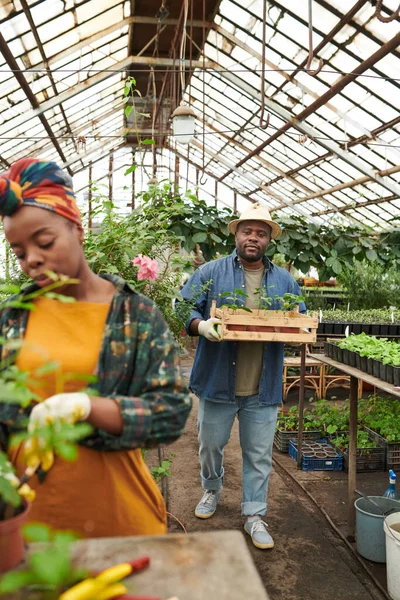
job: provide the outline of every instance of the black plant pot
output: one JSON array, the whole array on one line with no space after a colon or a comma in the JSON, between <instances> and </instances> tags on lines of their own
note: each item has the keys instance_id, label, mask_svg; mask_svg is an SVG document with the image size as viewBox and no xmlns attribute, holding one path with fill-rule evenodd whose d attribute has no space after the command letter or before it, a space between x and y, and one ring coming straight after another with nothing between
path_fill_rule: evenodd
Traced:
<instances>
[{"instance_id":1,"label":"black plant pot","mask_svg":"<svg viewBox=\"0 0 400 600\"><path fill-rule=\"evenodd\" d=\"M342 349L342 362L347 365L349 365L349 350L347 349Z\"/></svg>"},{"instance_id":2,"label":"black plant pot","mask_svg":"<svg viewBox=\"0 0 400 600\"><path fill-rule=\"evenodd\" d=\"M332 323L325 323L325 334L333 334L334 324Z\"/></svg>"},{"instance_id":3,"label":"black plant pot","mask_svg":"<svg viewBox=\"0 0 400 600\"><path fill-rule=\"evenodd\" d=\"M381 324L380 327L380 334L384 336L388 335L389 333L389 325L387 324Z\"/></svg>"},{"instance_id":4,"label":"black plant pot","mask_svg":"<svg viewBox=\"0 0 400 600\"><path fill-rule=\"evenodd\" d=\"M362 332L368 335L370 331L370 324L361 323L361 332Z\"/></svg>"},{"instance_id":5,"label":"black plant pot","mask_svg":"<svg viewBox=\"0 0 400 600\"><path fill-rule=\"evenodd\" d=\"M354 323L352 324L351 325L351 332L355 334L356 335L360 334L362 330L362 324L360 323Z\"/></svg>"},{"instance_id":6,"label":"black plant pot","mask_svg":"<svg viewBox=\"0 0 400 600\"><path fill-rule=\"evenodd\" d=\"M334 329L333 333L336 335L343 335L345 326L343 323L335 323L334 325Z\"/></svg>"},{"instance_id":7,"label":"black plant pot","mask_svg":"<svg viewBox=\"0 0 400 600\"><path fill-rule=\"evenodd\" d=\"M386 373L387 365L382 363L383 362L379 362L379 378L384 381L386 381Z\"/></svg>"},{"instance_id":8,"label":"black plant pot","mask_svg":"<svg viewBox=\"0 0 400 600\"><path fill-rule=\"evenodd\" d=\"M389 327L388 335L391 336L396 336L398 332L398 325L396 324L390 324Z\"/></svg>"},{"instance_id":9,"label":"black plant pot","mask_svg":"<svg viewBox=\"0 0 400 600\"><path fill-rule=\"evenodd\" d=\"M319 322L317 332L317 334L324 334L325 332L325 323L321 322Z\"/></svg>"},{"instance_id":10,"label":"black plant pot","mask_svg":"<svg viewBox=\"0 0 400 600\"><path fill-rule=\"evenodd\" d=\"M400 387L400 367L393 367L393 385L399 387Z\"/></svg>"},{"instance_id":11,"label":"black plant pot","mask_svg":"<svg viewBox=\"0 0 400 600\"><path fill-rule=\"evenodd\" d=\"M367 373L367 360L368 360L366 356L361 356L360 359L360 368L363 372Z\"/></svg>"},{"instance_id":12,"label":"black plant pot","mask_svg":"<svg viewBox=\"0 0 400 600\"><path fill-rule=\"evenodd\" d=\"M372 358L373 368L373 376L377 378L380 378L380 368L381 362L377 360L373 359Z\"/></svg>"},{"instance_id":13,"label":"black plant pot","mask_svg":"<svg viewBox=\"0 0 400 600\"><path fill-rule=\"evenodd\" d=\"M367 373L372 376L373 376L373 360L369 358L367 358Z\"/></svg>"},{"instance_id":14,"label":"black plant pot","mask_svg":"<svg viewBox=\"0 0 400 600\"><path fill-rule=\"evenodd\" d=\"M344 350L338 347L337 354L337 361L343 363L343 356Z\"/></svg>"},{"instance_id":15,"label":"black plant pot","mask_svg":"<svg viewBox=\"0 0 400 600\"><path fill-rule=\"evenodd\" d=\"M331 358L334 360L338 360L338 351L339 349L337 345L336 344L332 344L331 349Z\"/></svg>"},{"instance_id":16,"label":"black plant pot","mask_svg":"<svg viewBox=\"0 0 400 600\"><path fill-rule=\"evenodd\" d=\"M356 364L356 368L361 369L361 357L359 353L355 353L356 355L355 360Z\"/></svg>"},{"instance_id":17,"label":"black plant pot","mask_svg":"<svg viewBox=\"0 0 400 600\"><path fill-rule=\"evenodd\" d=\"M352 367L356 367L356 353L352 351L348 351L348 361L349 359L348 365Z\"/></svg>"},{"instance_id":18,"label":"black plant pot","mask_svg":"<svg viewBox=\"0 0 400 600\"><path fill-rule=\"evenodd\" d=\"M372 324L370 330L370 335L374 335L375 336L380 334L380 325L378 324Z\"/></svg>"},{"instance_id":19,"label":"black plant pot","mask_svg":"<svg viewBox=\"0 0 400 600\"><path fill-rule=\"evenodd\" d=\"M393 385L394 383L394 374L393 369L395 368L391 365L386 365L386 380L388 383Z\"/></svg>"}]
</instances>

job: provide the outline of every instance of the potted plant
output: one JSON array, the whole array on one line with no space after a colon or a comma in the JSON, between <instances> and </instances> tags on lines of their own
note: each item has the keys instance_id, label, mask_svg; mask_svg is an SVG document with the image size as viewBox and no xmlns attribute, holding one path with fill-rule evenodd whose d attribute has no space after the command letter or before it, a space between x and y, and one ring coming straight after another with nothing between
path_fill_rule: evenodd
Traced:
<instances>
[{"instance_id":1,"label":"potted plant","mask_svg":"<svg viewBox=\"0 0 400 600\"><path fill-rule=\"evenodd\" d=\"M290 439L297 439L298 435L298 406L293 406L287 411L279 412L277 422L274 438L274 444L278 450L284 453L288 453L289 451ZM321 438L321 425L317 416L315 416L311 410L305 410L303 417L304 430L303 437L306 440L313 440Z\"/></svg>"}]
</instances>

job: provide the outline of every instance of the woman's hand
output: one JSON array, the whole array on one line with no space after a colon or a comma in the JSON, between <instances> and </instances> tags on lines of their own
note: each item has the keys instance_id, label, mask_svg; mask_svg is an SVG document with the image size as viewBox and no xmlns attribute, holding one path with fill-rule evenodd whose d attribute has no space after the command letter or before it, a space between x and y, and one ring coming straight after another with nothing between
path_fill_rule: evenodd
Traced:
<instances>
[{"instance_id":1,"label":"woman's hand","mask_svg":"<svg viewBox=\"0 0 400 600\"><path fill-rule=\"evenodd\" d=\"M87 420L91 412L91 399L85 392L77 392L75 393L63 393L52 396L40 403L34 406L31 413L27 430L31 433L50 422L58 419L72 424L78 421L83 421Z\"/></svg>"}]
</instances>

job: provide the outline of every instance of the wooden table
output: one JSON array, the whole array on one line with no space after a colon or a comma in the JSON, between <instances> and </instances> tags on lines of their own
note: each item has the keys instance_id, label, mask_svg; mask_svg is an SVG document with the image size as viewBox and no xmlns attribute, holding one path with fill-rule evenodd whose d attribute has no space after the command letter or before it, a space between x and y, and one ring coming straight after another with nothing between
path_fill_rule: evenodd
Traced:
<instances>
[{"instance_id":1,"label":"wooden table","mask_svg":"<svg viewBox=\"0 0 400 600\"><path fill-rule=\"evenodd\" d=\"M355 492L356 486L356 466L357 444L357 418L358 396L358 386L360 380L370 384L375 387L392 395L400 398L400 388L394 386L382 380L372 376L354 367L349 366L334 360L324 355L314 354L309 354L310 358L318 360L325 364L342 371L350 376L350 411L349 434L348 480L348 530L347 537L350 541L354 541L355 529L355 511L354 502L356 497ZM301 442L299 438L299 448L301 448Z\"/></svg>"},{"instance_id":2,"label":"wooden table","mask_svg":"<svg viewBox=\"0 0 400 600\"><path fill-rule=\"evenodd\" d=\"M170 534L163 536L151 536L104 538L82 540L72 544L72 552L78 566L97 571L145 555L150 557L151 563L148 569L125 579L124 583L131 594L151 595L166 600L173 597L180 600L242 600L246 598L253 600L270 600L251 557L243 534L238 531L226 530L186 534ZM37 544L32 544L29 549L34 549Z\"/></svg>"}]
</instances>

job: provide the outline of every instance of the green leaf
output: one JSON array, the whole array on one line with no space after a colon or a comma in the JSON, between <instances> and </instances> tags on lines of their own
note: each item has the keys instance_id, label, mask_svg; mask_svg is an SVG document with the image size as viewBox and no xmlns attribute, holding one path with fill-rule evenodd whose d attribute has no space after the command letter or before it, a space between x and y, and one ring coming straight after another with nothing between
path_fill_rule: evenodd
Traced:
<instances>
[{"instance_id":1,"label":"green leaf","mask_svg":"<svg viewBox=\"0 0 400 600\"><path fill-rule=\"evenodd\" d=\"M210 237L213 241L217 243L221 243L222 241L222 239L217 235L213 233L210 233Z\"/></svg>"},{"instance_id":2,"label":"green leaf","mask_svg":"<svg viewBox=\"0 0 400 600\"><path fill-rule=\"evenodd\" d=\"M375 250L371 249L368 249L366 253L366 258L367 256L368 260L373 261L377 260L378 256Z\"/></svg>"},{"instance_id":3,"label":"green leaf","mask_svg":"<svg viewBox=\"0 0 400 600\"><path fill-rule=\"evenodd\" d=\"M129 105L125 107L124 112L127 119L130 115L133 109L133 106L131 105Z\"/></svg>"},{"instance_id":4,"label":"green leaf","mask_svg":"<svg viewBox=\"0 0 400 600\"><path fill-rule=\"evenodd\" d=\"M145 139L140 141L141 145L153 145L155 144L155 140L151 139Z\"/></svg>"},{"instance_id":5,"label":"green leaf","mask_svg":"<svg viewBox=\"0 0 400 600\"><path fill-rule=\"evenodd\" d=\"M136 165L132 165L124 172L124 176L126 176L131 173L137 169L138 165L134 164Z\"/></svg>"},{"instance_id":6,"label":"green leaf","mask_svg":"<svg viewBox=\"0 0 400 600\"><path fill-rule=\"evenodd\" d=\"M49 542L51 538L51 531L50 527L41 523L31 523L23 526L23 535L25 539L29 542Z\"/></svg>"},{"instance_id":7,"label":"green leaf","mask_svg":"<svg viewBox=\"0 0 400 600\"><path fill-rule=\"evenodd\" d=\"M192 239L194 243L201 243L206 241L207 239L207 233L205 232L200 232L192 236Z\"/></svg>"},{"instance_id":8,"label":"green leaf","mask_svg":"<svg viewBox=\"0 0 400 600\"><path fill-rule=\"evenodd\" d=\"M60 442L62 443L57 443L55 450L59 456L68 461L75 461L78 455L78 451L77 448L73 445Z\"/></svg>"},{"instance_id":9,"label":"green leaf","mask_svg":"<svg viewBox=\"0 0 400 600\"><path fill-rule=\"evenodd\" d=\"M51 585L57 586L63 583L67 580L70 569L70 561L68 549L55 551L54 547L49 549L39 553L31 554L28 559L33 573L37 575L41 582Z\"/></svg>"},{"instance_id":10,"label":"green leaf","mask_svg":"<svg viewBox=\"0 0 400 600\"><path fill-rule=\"evenodd\" d=\"M28 585L36 582L36 578L31 572L27 571L13 571L7 573L3 575L0 581L0 593L2 594L15 592L17 590Z\"/></svg>"}]
</instances>

